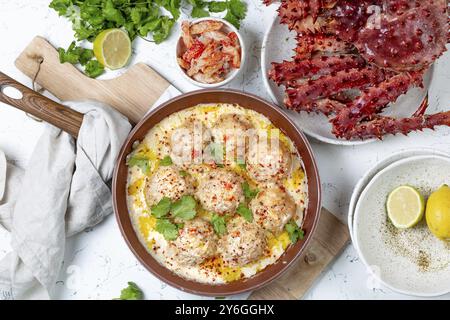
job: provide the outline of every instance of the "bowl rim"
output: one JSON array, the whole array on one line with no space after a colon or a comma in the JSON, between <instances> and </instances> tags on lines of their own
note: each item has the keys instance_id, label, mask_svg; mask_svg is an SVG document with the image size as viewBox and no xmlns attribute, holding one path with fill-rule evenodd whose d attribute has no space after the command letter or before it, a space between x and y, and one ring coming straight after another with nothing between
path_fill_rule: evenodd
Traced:
<instances>
[{"instance_id":1,"label":"bowl rim","mask_svg":"<svg viewBox=\"0 0 450 320\"><path fill-rule=\"evenodd\" d=\"M199 82L188 76L184 70L182 69L177 60L178 56L178 47L181 40L181 30L178 35L178 39L175 45L174 56L175 62L177 69L182 75L188 81L195 86L207 89L218 88L223 86L229 83L238 76L245 65L246 53L246 48L245 43L238 29L233 25L229 22L224 19L215 17L203 17L201 18L191 19L187 19L191 24L195 24L204 21L210 20L217 21L221 22L234 32L237 34L240 43L241 49L241 63L240 68L236 69L234 68L224 80L220 82L211 84L203 83Z\"/></svg>"},{"instance_id":2,"label":"bowl rim","mask_svg":"<svg viewBox=\"0 0 450 320\"><path fill-rule=\"evenodd\" d=\"M373 270L372 265L369 264L359 245L358 234L359 226L358 228L357 219L360 215L359 213L362 205L361 203L361 199L366 196L372 186L383 174L407 163L414 161L428 159L439 159L450 163L450 158L445 156L432 154L412 156L406 158L400 159L389 164L380 170L371 178L369 182L362 191L355 206L354 219L354 223L353 227L355 248L359 257L370 274L383 285L392 290L398 293L418 297L438 297L450 293L450 287L440 292L428 293L422 293L415 291L411 291L403 289L400 289L385 281L378 273Z\"/></svg>"},{"instance_id":3,"label":"bowl rim","mask_svg":"<svg viewBox=\"0 0 450 320\"><path fill-rule=\"evenodd\" d=\"M254 95L235 90L223 89L206 89L195 91L178 96L162 104L144 117L133 129L124 143L117 159L113 177L112 191L115 216L122 235L129 248L144 267L160 280L180 290L198 295L209 296L226 296L244 293L258 289L268 284L283 274L301 255L312 239L320 217L321 205L321 187L319 174L313 151L306 137L284 113L276 106ZM180 107L170 108L189 99L202 99L206 96L218 101L205 103L234 103L245 107L241 101L251 101L263 111L257 110L252 107L246 107L267 116L273 122L284 122L292 134L287 134L293 141L299 154L307 157L310 166L305 165L308 181L308 206L306 210L304 221L304 227L307 231L304 239L289 247L277 261L252 277L225 284L215 285L205 284L182 278L156 261L140 241L131 221L126 202L126 182L128 170L126 164L126 156L130 153L133 142L140 140L139 135L144 136L149 130L148 126L151 121L155 121L150 128L160 122L157 118L166 112L162 119L174 113L202 103L202 102L198 102ZM221 100L232 100L236 102L225 102ZM274 117L269 117L266 113L271 113ZM311 191L311 186L315 187Z\"/></svg>"}]
</instances>

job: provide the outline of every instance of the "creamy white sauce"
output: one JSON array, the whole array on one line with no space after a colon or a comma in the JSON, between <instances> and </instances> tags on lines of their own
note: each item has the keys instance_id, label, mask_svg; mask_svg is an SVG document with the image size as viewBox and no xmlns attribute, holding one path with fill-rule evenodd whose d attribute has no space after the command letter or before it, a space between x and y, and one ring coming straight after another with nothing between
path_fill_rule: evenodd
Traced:
<instances>
[{"instance_id":1,"label":"creamy white sauce","mask_svg":"<svg viewBox=\"0 0 450 320\"><path fill-rule=\"evenodd\" d=\"M242 278L249 278L278 260L288 246L290 242L286 232L276 237L267 233L268 241L267 254L263 256L257 261L246 266L238 268L231 268L221 263L215 262L197 266L185 266L178 264L172 256L173 252L169 243L161 234L154 230L155 218L151 216L149 207L146 202L144 188L147 177L137 166L129 167L128 178L128 193L127 200L128 208L135 230L143 244L147 247L150 254L161 264L182 277L199 282L211 284L221 284ZM162 121L149 131L137 148L146 148L152 172L156 168L159 160L170 154L170 137L172 132L183 124L185 120L191 117L201 121L205 127L211 128L221 115L231 113L245 115L257 130L266 130L274 127L268 118L252 110L246 109L236 105L220 104L210 104L193 107L173 114ZM293 157L293 169L288 178L283 181L284 187L292 197L297 207L297 214L294 218L298 225L302 226L303 216L308 204L307 191L307 180L304 174L303 164L292 141L280 132L280 140L286 144ZM199 171L215 170L206 164L192 166L186 169L195 180L199 177ZM237 166L233 166L229 169L245 176L245 171Z\"/></svg>"}]
</instances>

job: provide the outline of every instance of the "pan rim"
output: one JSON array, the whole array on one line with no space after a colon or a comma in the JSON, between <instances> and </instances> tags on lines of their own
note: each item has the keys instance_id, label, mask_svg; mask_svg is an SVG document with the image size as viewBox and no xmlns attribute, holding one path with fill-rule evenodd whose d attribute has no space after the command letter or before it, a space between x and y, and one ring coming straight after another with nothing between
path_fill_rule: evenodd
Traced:
<instances>
[{"instance_id":1,"label":"pan rim","mask_svg":"<svg viewBox=\"0 0 450 320\"><path fill-rule=\"evenodd\" d=\"M150 112L134 127L123 144L115 165L112 184L113 206L117 222L122 236L130 249L138 260L146 269L160 280L181 291L204 296L226 296L240 294L259 289L272 282L286 272L299 258L304 252L310 243L319 222L321 207L321 195L322 197L320 178L314 153L309 142L304 134L282 110L275 105L255 95L238 90L213 88L198 90L183 94L166 101ZM292 134L288 135L291 139L301 141L302 145L295 144L297 151L308 155L310 159L308 181L308 194L310 194L309 186L310 178L315 186L316 200L312 209L308 208L312 203L308 203L307 213L314 217L309 231L303 240L291 247L273 264L268 267L275 266L281 264L280 269L269 274L267 268L250 278L219 285L205 284L182 278L156 261L141 242L133 228L133 236L126 229L125 223L133 224L127 209L124 213L120 209L120 200L118 194L118 183L120 170L126 167L124 160L128 154L127 149L135 141L139 140L136 136L137 132L152 118L160 112L181 100L194 96L214 93L239 96L252 100L281 117L292 130ZM261 274L268 275L261 280L247 286L245 282ZM288 261L283 261L282 257L290 250L295 253ZM154 261L149 265L147 258ZM294 133L299 139L292 139ZM301 152L299 147L304 147L305 151ZM241 288L234 288L240 284L243 284ZM181 109L170 112L170 114L180 111ZM265 115L272 121L270 117Z\"/></svg>"}]
</instances>

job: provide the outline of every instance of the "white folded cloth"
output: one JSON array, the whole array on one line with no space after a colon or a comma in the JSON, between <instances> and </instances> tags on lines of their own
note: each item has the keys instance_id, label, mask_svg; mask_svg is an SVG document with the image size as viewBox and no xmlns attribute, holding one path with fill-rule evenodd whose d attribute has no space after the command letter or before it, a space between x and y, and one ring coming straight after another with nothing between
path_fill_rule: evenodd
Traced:
<instances>
[{"instance_id":1,"label":"white folded cloth","mask_svg":"<svg viewBox=\"0 0 450 320\"><path fill-rule=\"evenodd\" d=\"M6 163L4 154L0 152L0 224L10 231L12 251L0 261L0 299L46 299L50 297L63 261L65 245L65 238L95 225L112 212L111 192L108 183L112 177L115 162L121 147L132 127L126 118L111 108L95 102L69 102L64 104L84 114L83 123L76 141L66 133L52 126L48 126L36 145L25 171Z\"/></svg>"}]
</instances>

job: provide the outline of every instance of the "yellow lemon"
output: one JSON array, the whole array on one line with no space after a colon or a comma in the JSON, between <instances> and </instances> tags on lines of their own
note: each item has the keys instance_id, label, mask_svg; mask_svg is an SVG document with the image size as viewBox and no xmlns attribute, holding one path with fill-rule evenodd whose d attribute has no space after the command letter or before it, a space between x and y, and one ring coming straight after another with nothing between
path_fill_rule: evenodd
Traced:
<instances>
[{"instance_id":1,"label":"yellow lemon","mask_svg":"<svg viewBox=\"0 0 450 320\"><path fill-rule=\"evenodd\" d=\"M423 196L414 188L410 186L400 186L393 190L388 197L386 206L389 218L395 227L402 229L413 227L423 218L425 203Z\"/></svg>"},{"instance_id":2,"label":"yellow lemon","mask_svg":"<svg viewBox=\"0 0 450 320\"><path fill-rule=\"evenodd\" d=\"M125 66L128 62L131 56L132 51L131 48L131 41L127 33L121 29L108 29L101 32L96 38L93 45L93 49L95 56L100 63L111 70L119 69Z\"/></svg>"},{"instance_id":3,"label":"yellow lemon","mask_svg":"<svg viewBox=\"0 0 450 320\"><path fill-rule=\"evenodd\" d=\"M450 239L450 186L444 185L433 193L430 196L427 203L426 214L426 218L427 224L431 232L437 237L441 239L449 241Z\"/></svg>"}]
</instances>

